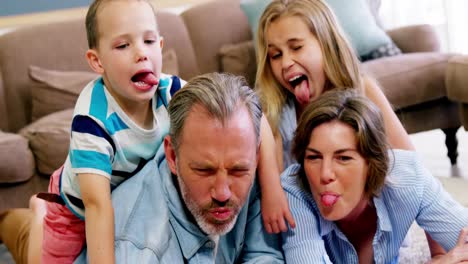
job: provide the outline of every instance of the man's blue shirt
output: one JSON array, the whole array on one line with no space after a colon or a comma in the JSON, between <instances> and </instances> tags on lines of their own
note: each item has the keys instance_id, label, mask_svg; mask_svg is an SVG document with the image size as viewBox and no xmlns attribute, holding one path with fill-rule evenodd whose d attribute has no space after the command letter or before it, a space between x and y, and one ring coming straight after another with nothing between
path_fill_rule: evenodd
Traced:
<instances>
[{"instance_id":1,"label":"man's blue shirt","mask_svg":"<svg viewBox=\"0 0 468 264\"><path fill-rule=\"evenodd\" d=\"M161 146L156 155L155 159L147 163L143 169L136 175L123 183L113 192L112 197L115 219L115 254L117 263L213 263L215 252L215 242L207 235L202 232L192 218L187 216L186 209L179 193L174 184L174 180L165 160L163 146ZM220 237L216 255L216 263L284 263L279 236L267 234L263 227L260 209L260 195L258 185L255 181L249 196L239 214L236 224L228 234ZM76 263L86 263L86 249L75 262Z\"/></svg>"}]
</instances>

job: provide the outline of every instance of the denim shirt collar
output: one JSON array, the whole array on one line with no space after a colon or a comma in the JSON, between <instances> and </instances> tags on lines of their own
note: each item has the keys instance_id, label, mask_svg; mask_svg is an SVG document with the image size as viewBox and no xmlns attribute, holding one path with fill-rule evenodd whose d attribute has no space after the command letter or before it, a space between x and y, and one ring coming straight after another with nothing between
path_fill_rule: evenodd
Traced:
<instances>
[{"instance_id":1,"label":"denim shirt collar","mask_svg":"<svg viewBox=\"0 0 468 264\"><path fill-rule=\"evenodd\" d=\"M170 211L169 220L178 239L184 258L188 260L192 258L199 250L202 246L211 239L201 231L197 224L192 222L186 214L186 208L180 195L179 196L179 191L174 184L175 177L170 171L163 176L164 190L166 194L167 203Z\"/></svg>"}]
</instances>

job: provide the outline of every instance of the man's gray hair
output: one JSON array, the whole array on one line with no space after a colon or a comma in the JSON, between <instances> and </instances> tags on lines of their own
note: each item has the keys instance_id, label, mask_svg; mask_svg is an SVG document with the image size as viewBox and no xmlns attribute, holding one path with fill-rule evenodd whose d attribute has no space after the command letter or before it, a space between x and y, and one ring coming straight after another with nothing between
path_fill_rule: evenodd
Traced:
<instances>
[{"instance_id":1,"label":"man's gray hair","mask_svg":"<svg viewBox=\"0 0 468 264\"><path fill-rule=\"evenodd\" d=\"M170 129L169 134L171 138L174 149L177 153L179 146L179 140L182 133L185 121L193 106L198 104L204 108L210 115L223 123L227 122L231 116L243 106L248 110L255 131L257 146L259 143L261 118L262 112L259 100L256 94L248 85L246 81L243 77L225 73L209 73L192 78L184 87L175 94L170 103L168 109L170 120Z\"/></svg>"}]
</instances>

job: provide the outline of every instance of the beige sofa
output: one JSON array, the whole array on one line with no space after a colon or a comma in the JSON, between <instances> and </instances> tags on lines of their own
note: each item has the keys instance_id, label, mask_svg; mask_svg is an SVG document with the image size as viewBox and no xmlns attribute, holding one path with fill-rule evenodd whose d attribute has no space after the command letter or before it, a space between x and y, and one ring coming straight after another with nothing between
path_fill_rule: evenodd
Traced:
<instances>
[{"instance_id":1,"label":"beige sofa","mask_svg":"<svg viewBox=\"0 0 468 264\"><path fill-rule=\"evenodd\" d=\"M61 164L67 152L71 111L76 94L86 81L93 77L83 56L87 47L83 19L79 19L22 28L0 36L0 131L0 184L0 211L7 208L27 206L29 195L45 190L50 172ZM164 56L165 71L177 74L186 80L198 74L215 71L227 71L245 75L251 82L255 73L255 60L251 33L246 17L240 9L239 0L217 0L192 7L181 14L158 11L158 17L161 33L165 37ZM364 68L378 79L409 133L439 128L451 133L461 125L458 104L448 99L445 84L445 69L450 56L438 52L439 44L430 26L416 26L388 32L403 52L412 54L386 58L364 63ZM379 1L372 0L372 7L378 8Z\"/></svg>"}]
</instances>

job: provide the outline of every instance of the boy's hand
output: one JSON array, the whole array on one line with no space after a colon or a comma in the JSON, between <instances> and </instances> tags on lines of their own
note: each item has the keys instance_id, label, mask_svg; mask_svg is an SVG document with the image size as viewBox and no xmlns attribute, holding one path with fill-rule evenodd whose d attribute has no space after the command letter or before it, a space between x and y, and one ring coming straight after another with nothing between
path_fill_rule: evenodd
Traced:
<instances>
[{"instance_id":1,"label":"boy's hand","mask_svg":"<svg viewBox=\"0 0 468 264\"><path fill-rule=\"evenodd\" d=\"M273 188L268 188L268 191L262 192L261 203L261 209L263 221L265 228L268 233L278 233L287 231L287 226L285 220L286 220L291 228L295 228L295 222L289 208L285 193L284 192L280 185ZM266 188L262 189L265 190Z\"/></svg>"}]
</instances>

